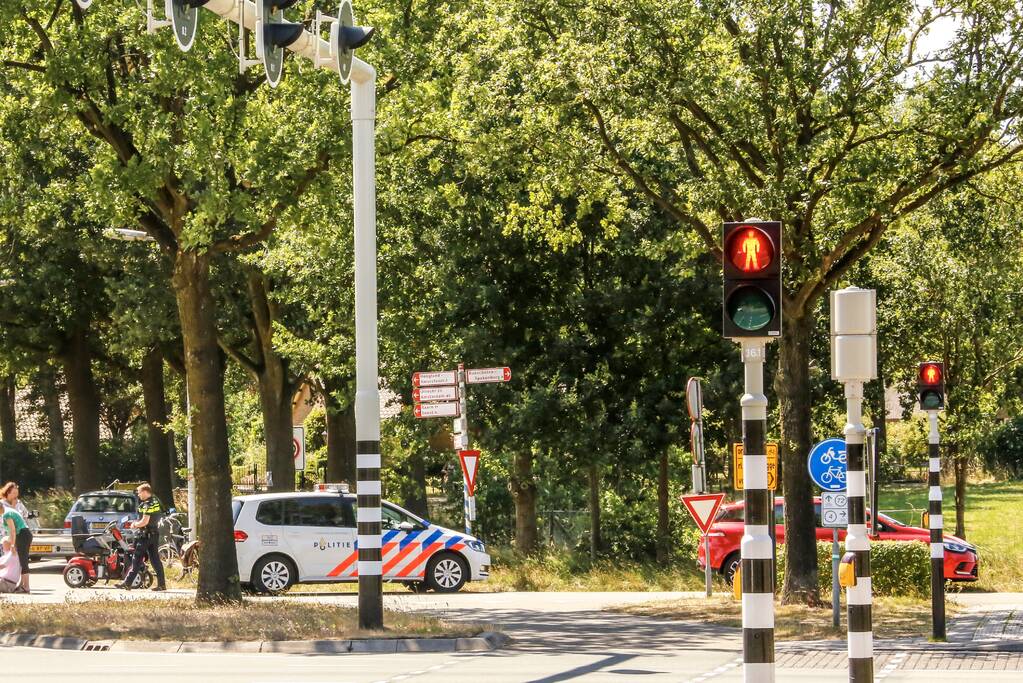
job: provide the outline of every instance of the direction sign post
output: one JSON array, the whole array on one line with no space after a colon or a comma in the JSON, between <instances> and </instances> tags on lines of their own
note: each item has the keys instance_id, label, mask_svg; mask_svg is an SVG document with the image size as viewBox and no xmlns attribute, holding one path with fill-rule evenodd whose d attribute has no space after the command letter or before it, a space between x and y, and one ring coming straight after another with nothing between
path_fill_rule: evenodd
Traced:
<instances>
[{"instance_id":1,"label":"direction sign post","mask_svg":"<svg viewBox=\"0 0 1023 683\"><path fill-rule=\"evenodd\" d=\"M413 389L414 413L416 418L456 417L452 425L453 447L459 458L463 473L463 508L465 533L471 534L473 522L476 518L475 492L476 474L479 462L479 451L469 451L466 384L501 383L511 381L511 368L505 367L466 369L464 363L459 363L456 370L451 370L414 373L412 379Z\"/></svg>"},{"instance_id":2,"label":"direction sign post","mask_svg":"<svg viewBox=\"0 0 1023 683\"><path fill-rule=\"evenodd\" d=\"M840 627L840 596L841 588L838 575L841 556L839 546L839 529L846 527L848 519L847 495L843 492L824 491L821 496L822 504L821 510L822 526L832 529L832 607L833 625L836 629Z\"/></svg>"},{"instance_id":3,"label":"direction sign post","mask_svg":"<svg viewBox=\"0 0 1023 683\"><path fill-rule=\"evenodd\" d=\"M708 533L717 512L725 496L724 492L715 494L706 494L682 496L682 501L704 534L705 582L705 590L707 598L712 596L712 573L710 559L710 547Z\"/></svg>"}]
</instances>

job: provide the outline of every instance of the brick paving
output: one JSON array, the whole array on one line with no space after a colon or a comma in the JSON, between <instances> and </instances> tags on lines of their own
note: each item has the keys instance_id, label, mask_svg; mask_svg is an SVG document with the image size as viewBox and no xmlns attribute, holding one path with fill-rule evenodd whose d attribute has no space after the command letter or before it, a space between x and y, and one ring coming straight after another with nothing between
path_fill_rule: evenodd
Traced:
<instances>
[{"instance_id":1,"label":"brick paving","mask_svg":"<svg viewBox=\"0 0 1023 683\"><path fill-rule=\"evenodd\" d=\"M936 651L890 652L876 653L875 658L875 671L914 670L978 670L1023 671L1023 652ZM848 667L847 653L839 651L791 651L779 655L776 661L777 668L800 669L843 669Z\"/></svg>"}]
</instances>

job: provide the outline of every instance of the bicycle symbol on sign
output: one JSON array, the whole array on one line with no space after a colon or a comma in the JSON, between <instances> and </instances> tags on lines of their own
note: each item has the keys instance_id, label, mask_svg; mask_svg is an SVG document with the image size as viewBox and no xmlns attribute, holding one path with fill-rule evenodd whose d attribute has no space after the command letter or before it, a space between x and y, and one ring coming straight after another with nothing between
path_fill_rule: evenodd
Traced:
<instances>
[{"instance_id":1,"label":"bicycle symbol on sign","mask_svg":"<svg viewBox=\"0 0 1023 683\"><path fill-rule=\"evenodd\" d=\"M846 471L844 468L836 466L831 466L821 474L821 481L826 484L830 484L834 481L844 484L846 480Z\"/></svg>"}]
</instances>

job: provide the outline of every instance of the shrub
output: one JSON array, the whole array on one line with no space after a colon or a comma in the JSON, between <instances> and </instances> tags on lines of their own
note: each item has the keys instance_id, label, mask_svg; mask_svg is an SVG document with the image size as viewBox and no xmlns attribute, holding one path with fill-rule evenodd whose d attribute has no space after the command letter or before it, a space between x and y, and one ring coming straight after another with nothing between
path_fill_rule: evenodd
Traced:
<instances>
[{"instance_id":1,"label":"shrub","mask_svg":"<svg viewBox=\"0 0 1023 683\"><path fill-rule=\"evenodd\" d=\"M76 496L72 491L64 489L47 489L26 497L23 501L27 509L38 512L39 516L38 520L41 528L46 529L63 529L65 517L76 500Z\"/></svg>"},{"instance_id":2,"label":"shrub","mask_svg":"<svg viewBox=\"0 0 1023 683\"><path fill-rule=\"evenodd\" d=\"M881 541L871 543L871 573L873 594L879 596L925 596L930 594L930 557L928 544L915 542ZM832 580L831 542L818 541L817 546L819 584L823 592L829 592ZM785 564L785 545L779 545L777 571L779 588L783 583ZM839 553L845 553L841 543Z\"/></svg>"},{"instance_id":3,"label":"shrub","mask_svg":"<svg viewBox=\"0 0 1023 683\"><path fill-rule=\"evenodd\" d=\"M1003 473L1014 479L1023 478L1023 417L1018 417L1001 425L985 442L982 448L982 453L987 469L993 472Z\"/></svg>"}]
</instances>

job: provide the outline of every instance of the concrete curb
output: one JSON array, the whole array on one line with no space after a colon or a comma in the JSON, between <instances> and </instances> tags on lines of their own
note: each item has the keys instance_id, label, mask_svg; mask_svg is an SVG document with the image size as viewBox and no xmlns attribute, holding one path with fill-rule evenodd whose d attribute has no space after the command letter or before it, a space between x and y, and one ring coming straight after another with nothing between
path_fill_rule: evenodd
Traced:
<instances>
[{"instance_id":1,"label":"concrete curb","mask_svg":"<svg viewBox=\"0 0 1023 683\"><path fill-rule=\"evenodd\" d=\"M11 632L0 633L0 647L31 647L53 649L87 651L185 653L219 653L331 654L368 653L386 654L424 652L479 652L496 650L508 644L511 639L506 634L497 632L484 632L475 637L451 638L389 638L338 640L282 641L188 642L113 640L91 641L79 638Z\"/></svg>"}]
</instances>

